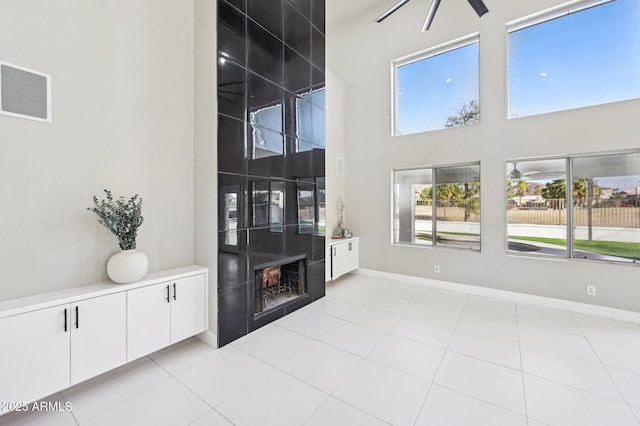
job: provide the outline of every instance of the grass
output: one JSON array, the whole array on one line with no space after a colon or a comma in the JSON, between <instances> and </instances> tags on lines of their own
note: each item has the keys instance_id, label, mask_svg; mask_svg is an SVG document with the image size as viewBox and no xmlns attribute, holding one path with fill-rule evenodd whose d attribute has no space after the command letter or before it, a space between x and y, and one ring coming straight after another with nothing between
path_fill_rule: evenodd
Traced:
<instances>
[{"instance_id":1,"label":"grass","mask_svg":"<svg viewBox=\"0 0 640 426\"><path fill-rule=\"evenodd\" d=\"M627 258L632 259L640 260L640 243L631 243L607 241L574 240L574 248L577 249L605 255ZM511 236L509 237L514 239L546 243L566 247L566 240L560 239L537 237Z\"/></svg>"}]
</instances>

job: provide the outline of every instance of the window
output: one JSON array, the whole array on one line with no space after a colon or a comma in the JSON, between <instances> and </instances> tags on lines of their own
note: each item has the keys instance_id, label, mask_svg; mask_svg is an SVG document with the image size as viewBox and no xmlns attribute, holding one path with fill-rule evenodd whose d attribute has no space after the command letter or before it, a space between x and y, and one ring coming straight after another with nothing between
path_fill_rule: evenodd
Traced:
<instances>
[{"instance_id":1,"label":"window","mask_svg":"<svg viewBox=\"0 0 640 426\"><path fill-rule=\"evenodd\" d=\"M610 261L623 261L640 262L640 153L605 155L574 158L572 162L573 169L573 213L574 231L573 258L579 258Z\"/></svg>"},{"instance_id":2,"label":"window","mask_svg":"<svg viewBox=\"0 0 640 426\"><path fill-rule=\"evenodd\" d=\"M507 188L508 252L587 259L612 262L640 263L640 152L575 156L559 159L512 161L507 164ZM570 179L571 185L566 187Z\"/></svg>"},{"instance_id":3,"label":"window","mask_svg":"<svg viewBox=\"0 0 640 426\"><path fill-rule=\"evenodd\" d=\"M636 0L606 0L588 4L581 7L566 8L508 26L508 118L514 118L632 99L640 98L640 3Z\"/></svg>"},{"instance_id":4,"label":"window","mask_svg":"<svg viewBox=\"0 0 640 426\"><path fill-rule=\"evenodd\" d=\"M534 255L567 257L567 190L566 186L567 172L567 158L553 159L514 161L507 163L506 174L508 252Z\"/></svg>"},{"instance_id":5,"label":"window","mask_svg":"<svg viewBox=\"0 0 640 426\"><path fill-rule=\"evenodd\" d=\"M394 83L393 136L410 134L478 123L480 115L479 92L479 38L475 36L408 58L393 62Z\"/></svg>"},{"instance_id":6,"label":"window","mask_svg":"<svg viewBox=\"0 0 640 426\"><path fill-rule=\"evenodd\" d=\"M480 165L475 163L464 165L403 170L395 170L394 175L394 243L429 246L437 246L480 251Z\"/></svg>"}]
</instances>

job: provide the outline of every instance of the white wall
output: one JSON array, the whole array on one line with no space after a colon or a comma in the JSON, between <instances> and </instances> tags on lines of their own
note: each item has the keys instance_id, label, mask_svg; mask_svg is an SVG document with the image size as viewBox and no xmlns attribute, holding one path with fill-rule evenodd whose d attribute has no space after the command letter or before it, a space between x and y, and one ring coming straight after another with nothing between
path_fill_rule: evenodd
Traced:
<instances>
[{"instance_id":1,"label":"white wall","mask_svg":"<svg viewBox=\"0 0 640 426\"><path fill-rule=\"evenodd\" d=\"M326 195L326 237L330 238L339 221L338 201L339 197L344 201L346 197L345 190L345 175L338 175L336 169L336 162L338 158L342 159L344 168L348 167L345 157L346 107L346 86L343 80L329 70L326 70L326 101L328 106L326 114L326 149L325 153ZM348 228L347 214L345 214L345 223Z\"/></svg>"},{"instance_id":2,"label":"white wall","mask_svg":"<svg viewBox=\"0 0 640 426\"><path fill-rule=\"evenodd\" d=\"M505 23L562 3L556 0L524 1L496 0L486 3L491 11L479 20L466 0L448 0L442 2L429 33L419 32L428 8L424 2L410 2L380 25L373 21L383 10L379 6L327 30L327 68L343 81L345 85L346 202L348 206L348 225L361 239L361 267L389 272L475 285L640 311L640 289L637 284L638 268L594 262L540 259L505 255L506 213L504 208L505 163L507 159L637 148L637 113L640 103L636 100L506 121L506 60ZM472 33L480 31L480 65L482 122L478 125L391 138L391 115L390 64L392 60ZM390 176L392 168L452 164L481 161L482 203L482 253L473 253L442 249L418 249L391 245ZM598 297L586 297L585 284L598 285ZM436 264L441 266L441 273L436 275L433 271ZM328 110L340 107L329 102Z\"/></svg>"},{"instance_id":3,"label":"white wall","mask_svg":"<svg viewBox=\"0 0 640 426\"><path fill-rule=\"evenodd\" d=\"M217 334L218 296L217 292L218 274L218 233L217 156L217 97L216 74L217 70L216 41L216 0L194 0L195 14L195 168L195 263L209 268L209 331Z\"/></svg>"},{"instance_id":4,"label":"white wall","mask_svg":"<svg viewBox=\"0 0 640 426\"><path fill-rule=\"evenodd\" d=\"M105 266L108 257L118 250L117 240L98 223L94 214L86 210L92 203L91 197L106 188L118 195L140 194L144 201L143 210L145 222L139 230L138 247L149 256L150 272L194 263L193 89L194 33L193 0L66 0L3 0L0 4L0 59L52 75L53 123L48 124L0 115L0 300L106 280Z\"/></svg>"}]
</instances>

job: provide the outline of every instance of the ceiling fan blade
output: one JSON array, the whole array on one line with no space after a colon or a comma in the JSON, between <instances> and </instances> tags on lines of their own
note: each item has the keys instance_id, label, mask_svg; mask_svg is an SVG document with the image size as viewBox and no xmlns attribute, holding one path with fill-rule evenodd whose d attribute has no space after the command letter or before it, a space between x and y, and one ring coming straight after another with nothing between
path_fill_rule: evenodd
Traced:
<instances>
[{"instance_id":1,"label":"ceiling fan blade","mask_svg":"<svg viewBox=\"0 0 640 426\"><path fill-rule=\"evenodd\" d=\"M375 21L379 23L381 22L405 4L411 0L400 0L400 1L375 20Z\"/></svg>"},{"instance_id":2,"label":"ceiling fan blade","mask_svg":"<svg viewBox=\"0 0 640 426\"><path fill-rule=\"evenodd\" d=\"M430 27L440 3L440 0L433 0L432 2L422 29L423 32L429 30Z\"/></svg>"},{"instance_id":3,"label":"ceiling fan blade","mask_svg":"<svg viewBox=\"0 0 640 426\"><path fill-rule=\"evenodd\" d=\"M483 15L489 11L485 4L484 4L482 0L468 0L469 3L473 8L479 17L483 16Z\"/></svg>"}]
</instances>

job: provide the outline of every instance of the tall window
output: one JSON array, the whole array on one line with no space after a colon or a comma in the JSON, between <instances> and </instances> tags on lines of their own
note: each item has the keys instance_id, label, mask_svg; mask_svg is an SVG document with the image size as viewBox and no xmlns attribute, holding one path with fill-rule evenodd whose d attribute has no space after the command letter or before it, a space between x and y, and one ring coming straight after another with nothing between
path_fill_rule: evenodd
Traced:
<instances>
[{"instance_id":1,"label":"tall window","mask_svg":"<svg viewBox=\"0 0 640 426\"><path fill-rule=\"evenodd\" d=\"M514 118L632 99L640 98L640 4L637 0L603 0L580 7L574 6L508 26L508 118Z\"/></svg>"},{"instance_id":2,"label":"tall window","mask_svg":"<svg viewBox=\"0 0 640 426\"><path fill-rule=\"evenodd\" d=\"M640 152L630 154L605 155L574 158L572 162L573 180L573 215L574 229L573 258L579 258L610 261L625 261L640 262Z\"/></svg>"},{"instance_id":3,"label":"tall window","mask_svg":"<svg viewBox=\"0 0 640 426\"><path fill-rule=\"evenodd\" d=\"M479 38L475 36L407 58L393 62L394 82L393 135L397 136L478 123L480 115L479 94Z\"/></svg>"},{"instance_id":4,"label":"tall window","mask_svg":"<svg viewBox=\"0 0 640 426\"><path fill-rule=\"evenodd\" d=\"M640 263L640 152L577 156L548 160L510 161L507 165L508 252L566 257L614 262Z\"/></svg>"},{"instance_id":5,"label":"tall window","mask_svg":"<svg viewBox=\"0 0 640 426\"><path fill-rule=\"evenodd\" d=\"M400 170L394 171L394 243L399 244L437 246L480 251L480 165L475 163L466 165Z\"/></svg>"},{"instance_id":6,"label":"tall window","mask_svg":"<svg viewBox=\"0 0 640 426\"><path fill-rule=\"evenodd\" d=\"M567 158L513 161L507 163L506 172L507 219L508 251L512 253L525 253L530 255L553 256L567 257L567 188L566 184L567 174Z\"/></svg>"}]
</instances>

